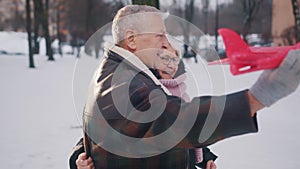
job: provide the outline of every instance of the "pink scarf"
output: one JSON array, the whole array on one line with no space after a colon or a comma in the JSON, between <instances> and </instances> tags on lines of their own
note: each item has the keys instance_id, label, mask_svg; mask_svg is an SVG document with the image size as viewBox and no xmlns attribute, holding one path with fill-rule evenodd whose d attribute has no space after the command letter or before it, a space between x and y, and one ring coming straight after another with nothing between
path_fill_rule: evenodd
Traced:
<instances>
[{"instance_id":1,"label":"pink scarf","mask_svg":"<svg viewBox=\"0 0 300 169\"><path fill-rule=\"evenodd\" d=\"M159 79L160 82L170 91L172 95L179 97L180 97L187 102L191 101L190 100L190 97L187 95L186 90L186 85L184 81L186 80L186 74L183 74L174 79Z\"/></svg>"},{"instance_id":2,"label":"pink scarf","mask_svg":"<svg viewBox=\"0 0 300 169\"><path fill-rule=\"evenodd\" d=\"M187 102L192 101L186 92L186 85L184 81L185 81L187 77L185 73L179 76L174 79L159 79L160 82L170 91L172 95L179 97L180 97L185 101ZM202 148L197 148L195 149L196 163L199 163L203 161L203 153Z\"/></svg>"}]
</instances>

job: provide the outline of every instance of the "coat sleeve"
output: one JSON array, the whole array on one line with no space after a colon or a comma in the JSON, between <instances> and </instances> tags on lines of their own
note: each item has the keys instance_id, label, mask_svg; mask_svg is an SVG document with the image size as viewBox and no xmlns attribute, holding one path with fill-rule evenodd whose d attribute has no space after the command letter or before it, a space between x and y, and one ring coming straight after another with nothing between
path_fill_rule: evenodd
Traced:
<instances>
[{"instance_id":1,"label":"coat sleeve","mask_svg":"<svg viewBox=\"0 0 300 169\"><path fill-rule=\"evenodd\" d=\"M219 96L205 96L193 98L189 103L180 98L175 96L169 96L162 91L161 87L143 79L136 79L132 80L129 90L129 101L134 107L126 106L128 100L124 99L122 94L118 95L118 98L123 105L122 110L116 108L109 91L115 90L122 87L123 83L109 89L101 91L97 97L97 102L91 106L86 104L86 107L93 107L85 110L93 111L91 119L89 115L83 117L90 120L85 120L85 130L95 141L110 145L114 141L126 144L124 139L117 134L114 139L111 131L115 132L130 138L147 138L164 135L164 139L159 139L149 143L154 145L163 147L171 144L178 148L187 148L204 147L226 138L239 135L256 132L258 131L257 126L256 117L251 117L249 103L246 90L227 95ZM144 118L149 116L150 121L138 122L130 119ZM94 112L94 108L98 108L103 117L96 117L100 115ZM107 131L105 125L106 121L110 126ZM174 140L178 141L174 143Z\"/></svg>"},{"instance_id":2,"label":"coat sleeve","mask_svg":"<svg viewBox=\"0 0 300 169\"><path fill-rule=\"evenodd\" d=\"M69 160L69 165L70 169L77 169L76 161L79 155L84 152L83 138L81 138L77 143L75 147L73 147Z\"/></svg>"},{"instance_id":3,"label":"coat sleeve","mask_svg":"<svg viewBox=\"0 0 300 169\"><path fill-rule=\"evenodd\" d=\"M131 91L131 101L137 110L143 111L151 109L158 110L157 105L163 105L164 96L166 101L164 109L160 116L151 122L147 123L138 123L128 120L127 119L122 128L122 133L132 137L151 137L163 133L172 127L172 131L167 135L172 139L178 139L180 134L185 133L181 140L176 146L184 148L203 147L214 143L220 140L234 136L256 132L258 131L256 117L250 117L250 109L246 90L223 96L206 96L193 98L191 102L186 102L179 97L163 95L164 94L153 94L151 86L144 87L134 88L135 90Z\"/></svg>"},{"instance_id":4,"label":"coat sleeve","mask_svg":"<svg viewBox=\"0 0 300 169\"><path fill-rule=\"evenodd\" d=\"M247 90L235 93L224 96L211 96L196 98L193 99L191 103L186 103L191 105L186 106L188 107L200 101L197 118L192 128L186 138L194 145L200 144L200 148L202 143L206 146L214 143L220 140L234 136L257 132L258 130L257 121L256 116L251 117L250 112L250 108L248 99L247 94ZM210 133L210 135L205 135L206 133ZM214 129L213 131L209 129Z\"/></svg>"}]
</instances>

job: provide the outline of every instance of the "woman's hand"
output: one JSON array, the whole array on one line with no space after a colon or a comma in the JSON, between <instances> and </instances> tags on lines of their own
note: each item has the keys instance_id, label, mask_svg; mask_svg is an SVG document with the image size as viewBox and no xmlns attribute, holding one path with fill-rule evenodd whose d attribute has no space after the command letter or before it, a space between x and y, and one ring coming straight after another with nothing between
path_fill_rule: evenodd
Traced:
<instances>
[{"instance_id":1,"label":"woman's hand","mask_svg":"<svg viewBox=\"0 0 300 169\"><path fill-rule=\"evenodd\" d=\"M76 161L77 168L80 169L95 169L93 161L91 157L90 156L87 160L86 157L86 153L81 153L78 157Z\"/></svg>"},{"instance_id":2,"label":"woman's hand","mask_svg":"<svg viewBox=\"0 0 300 169\"><path fill-rule=\"evenodd\" d=\"M206 165L206 169L216 169L217 168L216 165L213 160L209 160Z\"/></svg>"}]
</instances>

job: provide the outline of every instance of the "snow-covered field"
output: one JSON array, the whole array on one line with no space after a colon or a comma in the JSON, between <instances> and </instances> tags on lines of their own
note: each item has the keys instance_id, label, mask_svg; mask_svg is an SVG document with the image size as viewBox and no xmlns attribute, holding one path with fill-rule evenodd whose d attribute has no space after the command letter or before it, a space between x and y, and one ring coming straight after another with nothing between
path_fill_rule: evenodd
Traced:
<instances>
[{"instance_id":1,"label":"snow-covered field","mask_svg":"<svg viewBox=\"0 0 300 169\"><path fill-rule=\"evenodd\" d=\"M0 75L1 79L0 92L0 111L1 115L0 122L0 131L2 134L0 141L1 148L0 163L2 169L59 169L68 168L68 161L69 155L73 146L81 136L80 121L74 107L72 89L73 72L77 61L75 56L69 55L59 56L55 56L56 62L51 62L47 61L47 57L42 54L35 56L36 69L28 69L28 57L25 55L0 55ZM217 163L218 169L299 169L300 165L299 157L300 147L300 124L300 107L299 103L300 97L300 88L295 93L277 103L273 107L262 110L258 113L259 133L246 135L228 139L211 146L212 151L219 156ZM238 76L232 76L227 67L224 68L226 92L231 92L247 88L252 85L259 74L259 72ZM14 36L10 35L11 42L6 39L0 33L0 50L10 50L11 53L18 52L27 53L24 42ZM186 63L198 83L202 85L205 80L201 75L203 74L201 64L196 64L191 60L187 60ZM187 90L191 95L195 95L194 87ZM212 71L218 67L208 67L209 71ZM206 94L204 90L200 89L199 93Z\"/></svg>"}]
</instances>

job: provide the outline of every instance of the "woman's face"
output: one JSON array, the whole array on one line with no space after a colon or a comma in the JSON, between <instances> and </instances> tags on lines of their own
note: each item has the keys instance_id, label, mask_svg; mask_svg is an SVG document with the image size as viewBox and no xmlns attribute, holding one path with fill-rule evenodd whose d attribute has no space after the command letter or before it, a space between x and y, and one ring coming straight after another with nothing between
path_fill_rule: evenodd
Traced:
<instances>
[{"instance_id":1,"label":"woman's face","mask_svg":"<svg viewBox=\"0 0 300 169\"><path fill-rule=\"evenodd\" d=\"M176 73L178 69L178 65L180 60L179 56L176 55L176 51L172 48L169 49L160 51L162 52L158 54L158 60L156 68L162 79L172 79Z\"/></svg>"}]
</instances>

